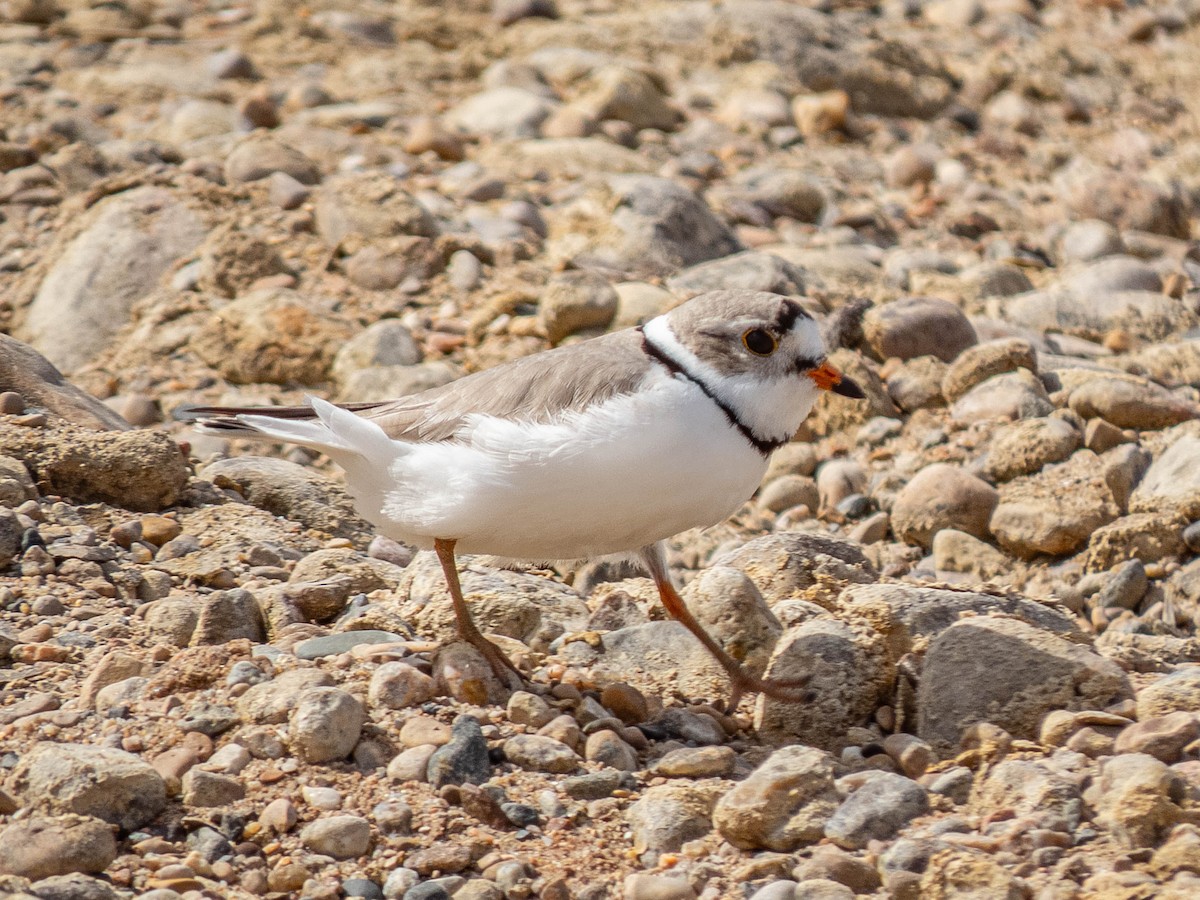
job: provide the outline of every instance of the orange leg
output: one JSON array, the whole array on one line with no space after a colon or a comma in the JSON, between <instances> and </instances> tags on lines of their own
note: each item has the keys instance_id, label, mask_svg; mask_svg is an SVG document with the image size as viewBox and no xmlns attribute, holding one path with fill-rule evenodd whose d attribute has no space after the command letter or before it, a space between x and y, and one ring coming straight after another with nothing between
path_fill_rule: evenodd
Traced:
<instances>
[{"instance_id":1,"label":"orange leg","mask_svg":"<svg viewBox=\"0 0 1200 900\"><path fill-rule=\"evenodd\" d=\"M662 604L670 616L682 624L700 641L726 672L732 684L732 694L726 708L728 713L732 713L745 693L761 693L776 699L798 702L804 701L806 693L803 689L807 681L806 677L791 679L762 679L753 675L727 653L705 630L689 611L670 578L661 545L655 544L643 549L641 557L657 587Z\"/></svg>"},{"instance_id":2,"label":"orange leg","mask_svg":"<svg viewBox=\"0 0 1200 900\"><path fill-rule=\"evenodd\" d=\"M486 638L478 629L464 600L454 553L455 541L437 539L434 544L451 597L460 637L480 651L500 680L514 690L524 689L525 683L522 675L500 648Z\"/></svg>"}]
</instances>

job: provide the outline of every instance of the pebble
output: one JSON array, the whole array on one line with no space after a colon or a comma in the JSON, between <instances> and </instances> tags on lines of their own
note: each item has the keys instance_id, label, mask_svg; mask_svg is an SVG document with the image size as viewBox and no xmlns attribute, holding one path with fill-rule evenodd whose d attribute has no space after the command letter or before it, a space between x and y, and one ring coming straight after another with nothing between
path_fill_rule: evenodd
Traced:
<instances>
[{"instance_id":1,"label":"pebble","mask_svg":"<svg viewBox=\"0 0 1200 900\"><path fill-rule=\"evenodd\" d=\"M960 353L978 342L973 326L960 309L947 301L933 298L911 297L869 309L863 320L863 334L874 351L882 358L895 357L905 360L923 356L933 356L947 363L953 362Z\"/></svg>"},{"instance_id":2,"label":"pebble","mask_svg":"<svg viewBox=\"0 0 1200 900\"><path fill-rule=\"evenodd\" d=\"M543 291L538 304L538 320L552 344L556 344L567 336L583 329L606 328L617 312L618 298L616 291L604 280L595 275L584 272L562 274L552 280Z\"/></svg>"},{"instance_id":3,"label":"pebble","mask_svg":"<svg viewBox=\"0 0 1200 900\"><path fill-rule=\"evenodd\" d=\"M639 768L637 752L617 734L610 730L602 730L589 735L585 743L584 756L586 760L623 771L635 771Z\"/></svg>"},{"instance_id":4,"label":"pebble","mask_svg":"<svg viewBox=\"0 0 1200 900\"><path fill-rule=\"evenodd\" d=\"M305 826L300 833L300 841L308 850L338 859L348 859L363 856L368 851L371 841L371 830L369 822L363 818L351 815L340 815L320 818Z\"/></svg>"},{"instance_id":5,"label":"pebble","mask_svg":"<svg viewBox=\"0 0 1200 900\"><path fill-rule=\"evenodd\" d=\"M79 744L46 742L40 744L22 757L7 786L39 813L69 813L95 817L131 831L150 821L162 811L166 803L166 789L162 776L138 757L125 751Z\"/></svg>"},{"instance_id":6,"label":"pebble","mask_svg":"<svg viewBox=\"0 0 1200 900\"><path fill-rule=\"evenodd\" d=\"M34 881L75 872L98 873L105 871L118 855L115 835L107 823L95 818L68 814L50 817L35 816L18 821L11 821L0 833L0 872L26 878Z\"/></svg>"},{"instance_id":7,"label":"pebble","mask_svg":"<svg viewBox=\"0 0 1200 900\"><path fill-rule=\"evenodd\" d=\"M464 783L483 784L491 775L491 766L488 756L488 748L478 721L470 716L463 715L456 718L452 727L452 739L430 755L427 767L427 781L436 787L448 784L460 784Z\"/></svg>"},{"instance_id":8,"label":"pebble","mask_svg":"<svg viewBox=\"0 0 1200 900\"><path fill-rule=\"evenodd\" d=\"M327 762L348 756L358 742L367 715L361 703L351 695L337 688L314 687L299 695L289 726L289 741L297 753L309 762Z\"/></svg>"},{"instance_id":9,"label":"pebble","mask_svg":"<svg viewBox=\"0 0 1200 900\"><path fill-rule=\"evenodd\" d=\"M714 777L727 777L732 774L737 760L737 754L727 746L683 748L671 751L659 759L650 768L654 774L666 777L697 778Z\"/></svg>"},{"instance_id":10,"label":"pebble","mask_svg":"<svg viewBox=\"0 0 1200 900\"><path fill-rule=\"evenodd\" d=\"M1117 737L1113 749L1114 753L1145 753L1170 765L1184 758L1185 748L1200 738L1200 720L1194 712L1178 711L1162 716L1145 718L1123 729Z\"/></svg>"},{"instance_id":11,"label":"pebble","mask_svg":"<svg viewBox=\"0 0 1200 900\"><path fill-rule=\"evenodd\" d=\"M1034 373L1038 372L1036 352L1029 341L1017 337L984 342L963 351L948 368L942 382L942 391L948 402L956 402L973 388L992 377L1022 368Z\"/></svg>"},{"instance_id":12,"label":"pebble","mask_svg":"<svg viewBox=\"0 0 1200 900\"><path fill-rule=\"evenodd\" d=\"M951 528L983 539L989 535L989 520L999 501L999 494L987 483L958 467L942 464L934 464L920 471L898 495L891 511L891 524L897 536L907 541L928 547L939 530Z\"/></svg>"},{"instance_id":13,"label":"pebble","mask_svg":"<svg viewBox=\"0 0 1200 900\"><path fill-rule=\"evenodd\" d=\"M506 740L503 745L504 755L509 761L522 768L532 771L540 771L558 773L570 773L578 767L579 758L571 748L552 738L535 735L517 735Z\"/></svg>"},{"instance_id":14,"label":"pebble","mask_svg":"<svg viewBox=\"0 0 1200 900\"><path fill-rule=\"evenodd\" d=\"M626 876L623 887L623 900L694 900L697 895L686 879L668 875L658 875L646 873L634 873Z\"/></svg>"},{"instance_id":15,"label":"pebble","mask_svg":"<svg viewBox=\"0 0 1200 900\"><path fill-rule=\"evenodd\" d=\"M1055 709L1089 707L1100 709L1133 695L1127 677L1116 664L1084 647L1020 620L985 617L966 618L943 630L928 646L919 689L917 734L942 756L955 754L962 731L971 724L986 721L1022 738L1035 739L1042 716ZM1060 692L1046 689L1052 684L1062 685Z\"/></svg>"},{"instance_id":16,"label":"pebble","mask_svg":"<svg viewBox=\"0 0 1200 900\"><path fill-rule=\"evenodd\" d=\"M1127 753L1110 757L1101 764L1099 779L1084 795L1095 807L1097 824L1109 830L1120 845L1128 849L1156 846L1179 818L1180 810L1172 798L1180 793L1177 778L1166 764L1144 753Z\"/></svg>"},{"instance_id":17,"label":"pebble","mask_svg":"<svg viewBox=\"0 0 1200 900\"><path fill-rule=\"evenodd\" d=\"M725 839L735 846L745 849L767 849L788 853L807 843L814 843L824 836L825 825L840 803L833 779L833 758L824 752L811 748L796 746L777 750L747 778L735 786L718 801L713 812L713 823Z\"/></svg>"},{"instance_id":18,"label":"pebble","mask_svg":"<svg viewBox=\"0 0 1200 900\"><path fill-rule=\"evenodd\" d=\"M930 806L926 790L909 778L886 772L875 773L839 806L825 824L825 835L845 849L862 849L872 840L885 840L896 834L909 820L928 811Z\"/></svg>"},{"instance_id":19,"label":"pebble","mask_svg":"<svg viewBox=\"0 0 1200 900\"><path fill-rule=\"evenodd\" d=\"M402 709L420 705L436 696L436 686L432 678L414 667L401 661L385 662L377 668L371 678L368 693L368 699L372 707L385 707L391 709Z\"/></svg>"}]
</instances>

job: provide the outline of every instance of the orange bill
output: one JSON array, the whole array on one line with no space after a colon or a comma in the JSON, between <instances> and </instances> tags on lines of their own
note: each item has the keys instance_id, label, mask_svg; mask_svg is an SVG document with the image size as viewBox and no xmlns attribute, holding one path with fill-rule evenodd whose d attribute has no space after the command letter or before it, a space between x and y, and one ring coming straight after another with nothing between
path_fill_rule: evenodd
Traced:
<instances>
[{"instance_id":1,"label":"orange bill","mask_svg":"<svg viewBox=\"0 0 1200 900\"><path fill-rule=\"evenodd\" d=\"M865 395L861 388L852 380L843 375L836 367L826 362L806 373L820 389L830 391L848 397L856 399L864 399Z\"/></svg>"}]
</instances>

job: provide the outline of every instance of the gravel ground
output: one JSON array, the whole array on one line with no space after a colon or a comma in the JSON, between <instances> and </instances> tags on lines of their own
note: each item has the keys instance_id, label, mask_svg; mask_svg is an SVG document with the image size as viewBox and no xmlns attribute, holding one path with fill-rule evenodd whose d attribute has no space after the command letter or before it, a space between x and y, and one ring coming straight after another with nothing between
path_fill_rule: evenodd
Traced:
<instances>
[{"instance_id":1,"label":"gravel ground","mask_svg":"<svg viewBox=\"0 0 1200 900\"><path fill-rule=\"evenodd\" d=\"M1200 8L1189 0L1143 4L1012 0L851 3L496 0L492 3L0 0L0 895L51 900L218 898L605 898L1180 900L1200 896L1200 258L1191 236L1200 213ZM506 360L644 321L703 291L734 287L795 295L823 322L837 363L866 389L867 403L825 399L732 520L671 542L671 567L692 610L748 668L774 676L812 675L806 703L748 697L731 716L719 710L729 686L706 653L659 610L651 582L607 562L540 571L465 559L463 580L479 622L529 674L529 690L511 694L456 635L436 559L376 536L347 500L336 467L306 451L201 436L171 417L179 405L382 399L420 391Z\"/></svg>"}]
</instances>

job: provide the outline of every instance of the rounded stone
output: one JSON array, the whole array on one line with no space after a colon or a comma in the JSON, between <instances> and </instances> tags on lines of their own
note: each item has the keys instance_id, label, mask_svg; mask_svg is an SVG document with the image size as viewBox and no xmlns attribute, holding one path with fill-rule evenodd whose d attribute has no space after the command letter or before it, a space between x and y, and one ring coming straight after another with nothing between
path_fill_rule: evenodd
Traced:
<instances>
[{"instance_id":1,"label":"rounded stone","mask_svg":"<svg viewBox=\"0 0 1200 900\"><path fill-rule=\"evenodd\" d=\"M897 497L891 513L892 526L898 538L929 548L935 535L942 529L952 528L983 539L989 535L988 522L999 501L998 492L981 479L957 467L941 462L923 468L901 491Z\"/></svg>"},{"instance_id":2,"label":"rounded stone","mask_svg":"<svg viewBox=\"0 0 1200 900\"><path fill-rule=\"evenodd\" d=\"M961 352L979 342L974 328L961 309L948 301L934 298L910 297L871 308L863 318L863 333L872 350L882 358L896 357L907 359L923 356L934 356L950 364Z\"/></svg>"},{"instance_id":3,"label":"rounded stone","mask_svg":"<svg viewBox=\"0 0 1200 900\"><path fill-rule=\"evenodd\" d=\"M20 876L34 881L75 872L96 873L104 871L117 856L117 845L113 826L96 818L74 815L54 817L36 817L10 822L0 833L0 874Z\"/></svg>"},{"instance_id":4,"label":"rounded stone","mask_svg":"<svg viewBox=\"0 0 1200 900\"><path fill-rule=\"evenodd\" d=\"M307 690L298 699L289 725L289 741L297 753L307 761L317 763L345 758L352 752L359 739L367 715L361 703L351 695L339 689L330 687L318 687Z\"/></svg>"},{"instance_id":5,"label":"rounded stone","mask_svg":"<svg viewBox=\"0 0 1200 900\"><path fill-rule=\"evenodd\" d=\"M320 818L304 827L300 833L300 839L304 846L311 851L338 859L348 859L363 856L369 850L371 839L371 830L369 822L361 817L349 815L340 815Z\"/></svg>"}]
</instances>

